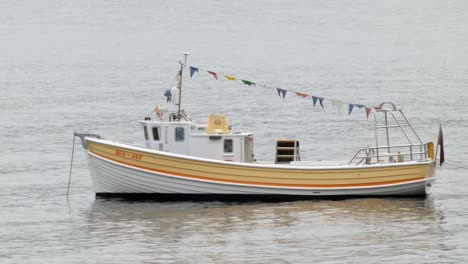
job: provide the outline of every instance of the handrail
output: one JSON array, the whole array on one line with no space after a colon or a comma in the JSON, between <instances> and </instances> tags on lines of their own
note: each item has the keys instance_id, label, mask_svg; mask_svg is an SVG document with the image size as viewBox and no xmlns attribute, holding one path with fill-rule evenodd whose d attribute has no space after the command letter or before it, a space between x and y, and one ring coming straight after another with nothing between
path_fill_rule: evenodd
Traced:
<instances>
[{"instance_id":1,"label":"handrail","mask_svg":"<svg viewBox=\"0 0 468 264\"><path fill-rule=\"evenodd\" d=\"M398 109L392 102L382 102L376 110L374 116L375 146L359 149L348 164L356 163L360 164L364 162L366 164L388 162L394 162L395 158L401 162L405 160L424 160L428 158L428 149L427 144L424 144L419 137L413 127L404 114L401 109ZM408 144L401 144L401 138L395 137L393 135L394 131L390 128L399 128L400 132L402 133ZM385 146L379 144L379 129L384 129L385 133ZM377 122L377 115L382 113L383 119L383 124ZM390 138L396 141L392 146Z\"/></svg>"},{"instance_id":2,"label":"handrail","mask_svg":"<svg viewBox=\"0 0 468 264\"><path fill-rule=\"evenodd\" d=\"M366 164L389 163L407 161L406 159L408 156L409 161L422 160L426 160L429 156L428 157L429 150L428 143L421 144L411 144L395 145L363 148L359 149L348 163L348 165L354 164L359 165L363 163ZM383 157L389 157L388 161L383 162L379 159ZM413 151L413 147L419 147L421 151ZM388 150L388 152L382 152L382 149ZM396 151L390 151L393 149L398 149L397 153ZM377 151L381 150L378 156ZM416 158L418 156L421 158Z\"/></svg>"}]
</instances>

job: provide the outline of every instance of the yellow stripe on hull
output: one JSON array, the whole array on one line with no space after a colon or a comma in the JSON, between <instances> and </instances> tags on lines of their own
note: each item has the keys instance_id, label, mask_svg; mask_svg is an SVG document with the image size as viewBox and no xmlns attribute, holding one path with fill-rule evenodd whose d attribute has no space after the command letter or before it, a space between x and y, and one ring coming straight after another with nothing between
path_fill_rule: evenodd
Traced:
<instances>
[{"instance_id":1,"label":"yellow stripe on hull","mask_svg":"<svg viewBox=\"0 0 468 264\"><path fill-rule=\"evenodd\" d=\"M235 163L230 164L225 162L212 161L162 153L135 147L124 147L119 144L106 143L96 140L87 140L88 151L97 156L128 166L174 176L189 178L196 180L206 180L225 183L250 184L252 185L293 187L306 188L324 188L357 187L377 186L415 181L434 177L434 162L410 163L386 166L376 165L358 166L354 167L350 166L327 168L318 168L295 166L272 165L268 166L251 164Z\"/></svg>"}]
</instances>

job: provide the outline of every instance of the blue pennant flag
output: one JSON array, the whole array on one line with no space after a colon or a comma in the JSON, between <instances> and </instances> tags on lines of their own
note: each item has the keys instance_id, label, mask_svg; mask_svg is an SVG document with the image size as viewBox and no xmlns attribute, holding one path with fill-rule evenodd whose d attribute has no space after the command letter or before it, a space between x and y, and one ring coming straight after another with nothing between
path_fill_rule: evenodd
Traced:
<instances>
[{"instance_id":1,"label":"blue pennant flag","mask_svg":"<svg viewBox=\"0 0 468 264\"><path fill-rule=\"evenodd\" d=\"M316 104L317 103L318 97L314 96L312 96L313 104L314 108Z\"/></svg>"},{"instance_id":2,"label":"blue pennant flag","mask_svg":"<svg viewBox=\"0 0 468 264\"><path fill-rule=\"evenodd\" d=\"M190 66L190 75L191 79L192 77L196 71L197 72L198 72L198 68Z\"/></svg>"},{"instance_id":3,"label":"blue pennant flag","mask_svg":"<svg viewBox=\"0 0 468 264\"><path fill-rule=\"evenodd\" d=\"M356 104L354 105L360 109L364 107L364 105Z\"/></svg>"},{"instance_id":4,"label":"blue pennant flag","mask_svg":"<svg viewBox=\"0 0 468 264\"><path fill-rule=\"evenodd\" d=\"M324 109L324 105L323 104L324 98L320 97L319 96L319 101L322 108L323 109Z\"/></svg>"},{"instance_id":5,"label":"blue pennant flag","mask_svg":"<svg viewBox=\"0 0 468 264\"><path fill-rule=\"evenodd\" d=\"M349 104L349 116L353 110L354 106L354 104Z\"/></svg>"},{"instance_id":6,"label":"blue pennant flag","mask_svg":"<svg viewBox=\"0 0 468 264\"><path fill-rule=\"evenodd\" d=\"M168 102L172 101L171 100L172 94L171 95L171 90L169 89L167 89L164 94L165 97L166 95L167 101Z\"/></svg>"},{"instance_id":7,"label":"blue pennant flag","mask_svg":"<svg viewBox=\"0 0 468 264\"><path fill-rule=\"evenodd\" d=\"M277 88L278 94L278 95L284 99L287 92L288 91L280 88Z\"/></svg>"}]
</instances>

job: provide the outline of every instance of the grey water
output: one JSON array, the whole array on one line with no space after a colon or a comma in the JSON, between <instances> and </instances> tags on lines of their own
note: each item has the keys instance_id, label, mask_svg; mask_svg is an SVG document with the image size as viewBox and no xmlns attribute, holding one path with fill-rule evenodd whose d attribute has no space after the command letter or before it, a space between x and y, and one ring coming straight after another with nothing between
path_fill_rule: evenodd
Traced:
<instances>
[{"instance_id":1,"label":"grey water","mask_svg":"<svg viewBox=\"0 0 468 264\"><path fill-rule=\"evenodd\" d=\"M468 2L423 0L291 1L277 0L244 1L138 1L2 0L0 8L0 263L312 263L464 263L468 257L468 202L467 197L468 111ZM190 51L188 65L256 82L256 87L214 78L202 70L191 79L185 71L183 107L197 122L204 122L210 113L225 114L236 131L254 131L256 158L265 161L273 161L275 139L300 139L302 158L310 160L348 160L358 148L374 143L373 122L367 120L363 110L355 109L349 116L346 107L342 112L333 109L329 99L373 106L385 101L393 102L404 111L424 141L436 141L439 124L443 125L447 164L437 170L437 178L432 195L424 199L373 199L319 200L276 203L171 202L131 201L95 198L81 145L76 145L70 195L66 197L73 131L94 131L110 139L143 145L143 134L137 121L152 113L155 104L165 104L164 91L174 86L181 51ZM263 86L290 89L326 98L324 110L289 92L283 101L276 92Z\"/></svg>"}]
</instances>

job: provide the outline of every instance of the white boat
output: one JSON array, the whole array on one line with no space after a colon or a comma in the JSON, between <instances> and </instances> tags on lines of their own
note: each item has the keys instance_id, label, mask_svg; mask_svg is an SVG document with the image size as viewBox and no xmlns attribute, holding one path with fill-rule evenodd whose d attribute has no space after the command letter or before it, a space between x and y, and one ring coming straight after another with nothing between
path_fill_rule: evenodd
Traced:
<instances>
[{"instance_id":1,"label":"white boat","mask_svg":"<svg viewBox=\"0 0 468 264\"><path fill-rule=\"evenodd\" d=\"M380 126L375 117L375 130L381 129L385 132L387 145L379 145L376 132L376 146L361 148L348 163L343 165L315 165L308 161L300 161L299 141L293 140L277 140L275 161L269 164L257 162L254 158L254 133L234 132L223 115L210 115L207 124L199 124L191 119L181 108L180 99L182 92L182 74L189 54L185 54L185 63L180 62L179 82L172 94L173 100L177 106L177 111L167 114L167 119L163 119L159 114L152 118L148 116L140 122L145 139L146 146L137 146L108 140L98 135L82 133L75 133L81 140L86 154L96 196L119 197L134 197L149 196L159 199L181 200L186 199L302 199L328 197L397 196L425 196L430 194L435 177L435 163L434 146L432 142L423 143L401 110L391 103L382 103L374 115L382 115L385 121ZM390 136L396 128L408 139L406 144L390 145Z\"/></svg>"}]
</instances>

